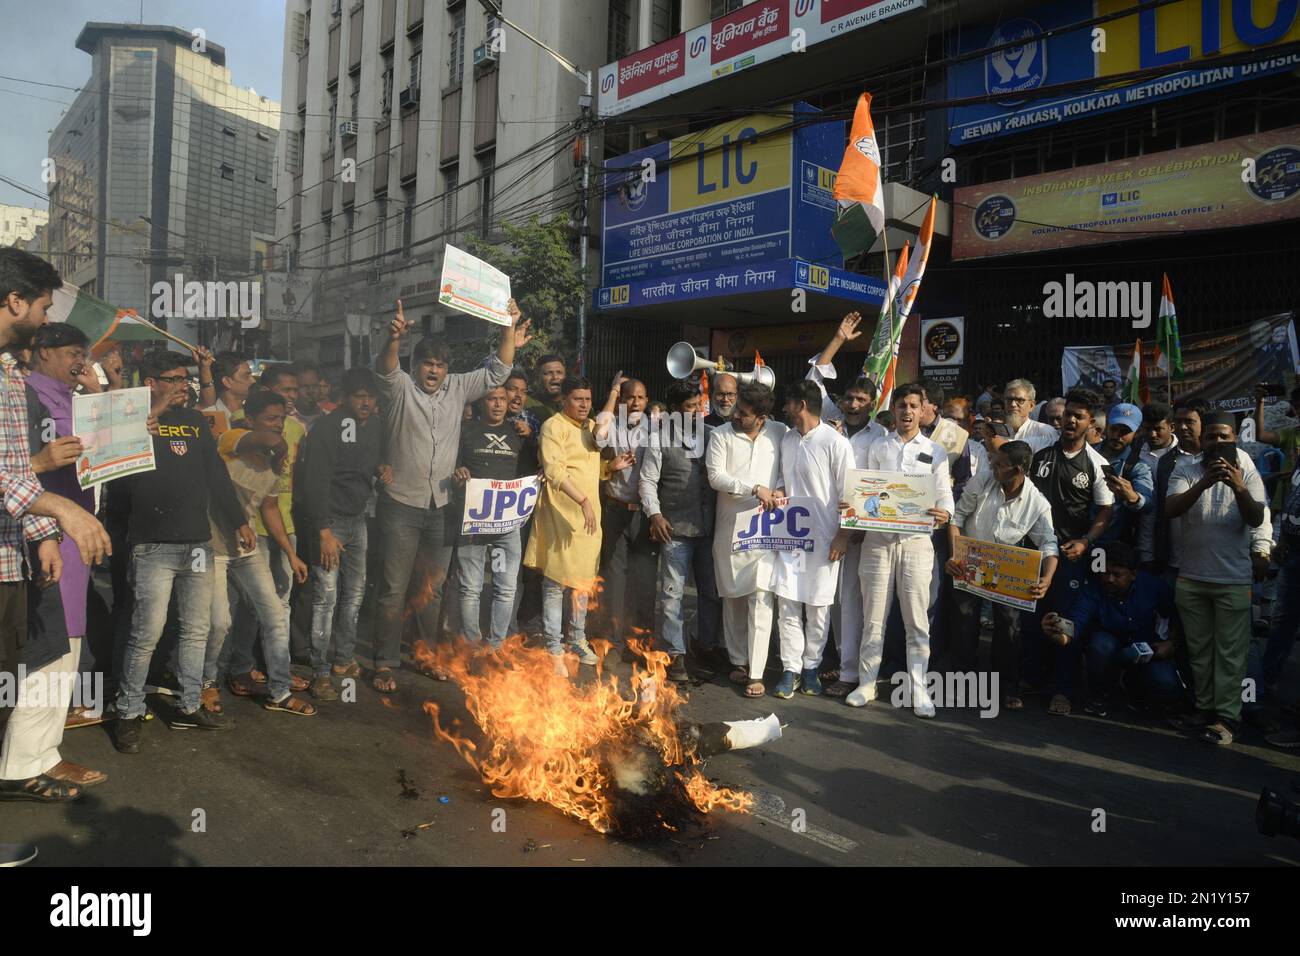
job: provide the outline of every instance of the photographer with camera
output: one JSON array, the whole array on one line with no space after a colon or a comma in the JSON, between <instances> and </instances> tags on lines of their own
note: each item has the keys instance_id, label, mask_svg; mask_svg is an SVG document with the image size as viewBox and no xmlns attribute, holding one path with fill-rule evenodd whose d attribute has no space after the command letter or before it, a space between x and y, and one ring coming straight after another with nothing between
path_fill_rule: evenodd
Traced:
<instances>
[{"instance_id":1,"label":"photographer with camera","mask_svg":"<svg viewBox=\"0 0 1300 956\"><path fill-rule=\"evenodd\" d=\"M1264 486L1250 458L1237 448L1234 416L1217 412L1204 415L1200 454L1178 460L1170 479L1165 512L1170 519L1182 518L1179 564L1175 602L1183 623L1196 693L1196 712L1174 723L1179 730L1197 732L1204 742L1230 745L1242 710L1242 681L1245 676L1250 634L1251 579L1267 570L1268 546L1256 529L1267 528L1268 518Z\"/></svg>"}]
</instances>

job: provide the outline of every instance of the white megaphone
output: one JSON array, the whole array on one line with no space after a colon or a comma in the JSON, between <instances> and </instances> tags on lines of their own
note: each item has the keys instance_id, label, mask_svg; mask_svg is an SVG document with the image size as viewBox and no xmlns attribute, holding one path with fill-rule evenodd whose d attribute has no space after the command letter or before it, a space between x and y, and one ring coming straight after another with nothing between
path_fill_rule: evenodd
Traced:
<instances>
[{"instance_id":1,"label":"white megaphone","mask_svg":"<svg viewBox=\"0 0 1300 956\"><path fill-rule=\"evenodd\" d=\"M775 385L775 376L773 370L765 365L755 366L754 371L747 373L732 373L739 382L743 384L754 382L773 389Z\"/></svg>"},{"instance_id":2,"label":"white megaphone","mask_svg":"<svg viewBox=\"0 0 1300 956\"><path fill-rule=\"evenodd\" d=\"M699 356L692 345L684 340L673 345L668 352L666 363L670 375L677 379L685 379L702 369L716 370L719 366L719 362Z\"/></svg>"}]
</instances>

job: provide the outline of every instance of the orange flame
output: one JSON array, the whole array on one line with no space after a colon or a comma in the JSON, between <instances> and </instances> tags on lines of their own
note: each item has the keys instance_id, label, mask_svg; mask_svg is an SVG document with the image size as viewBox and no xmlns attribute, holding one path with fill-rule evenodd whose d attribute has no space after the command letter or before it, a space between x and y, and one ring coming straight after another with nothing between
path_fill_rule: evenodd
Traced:
<instances>
[{"instance_id":1,"label":"orange flame","mask_svg":"<svg viewBox=\"0 0 1300 956\"><path fill-rule=\"evenodd\" d=\"M620 762L620 755L638 747L652 750L679 780L691 804L704 814L718 808L745 813L753 806L752 794L714 786L698 769L699 757L681 736L676 712L684 702L675 685L665 679L669 655L648 649L639 641L628 642L641 659L633 666L631 699L620 695L618 676L598 670L596 679L581 686L555 673L553 656L543 650L526 648L518 635L496 651L477 649L463 643L440 645L433 651L421 642L414 647L417 662L448 673L464 692L468 710L482 734L482 746L464 736L457 720L444 727L437 704L429 700L423 706L433 719L436 736L452 745L498 797L542 801L606 834L611 830L616 788L635 793L644 776L634 760ZM597 640L602 665L609 643Z\"/></svg>"}]
</instances>

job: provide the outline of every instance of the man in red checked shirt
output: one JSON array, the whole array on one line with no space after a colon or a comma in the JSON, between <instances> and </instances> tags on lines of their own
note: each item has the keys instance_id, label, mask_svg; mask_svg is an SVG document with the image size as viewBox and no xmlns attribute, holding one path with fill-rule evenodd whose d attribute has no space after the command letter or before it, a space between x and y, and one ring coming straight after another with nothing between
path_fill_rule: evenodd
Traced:
<instances>
[{"instance_id":1,"label":"man in red checked shirt","mask_svg":"<svg viewBox=\"0 0 1300 956\"><path fill-rule=\"evenodd\" d=\"M24 380L14 365L7 361L0 370L0 531L0 673L17 673L21 640L23 660L53 661L55 667L67 653L66 648L50 657L51 649L41 642L67 642L67 633L28 631L28 582L43 588L57 584L63 568L58 543L64 534L76 543L83 560L91 567L112 551L107 533L92 515L68 499L43 490L31 466ZM46 746L51 734L61 735L67 708L66 700L49 707L45 693L23 692L44 678L40 670L24 679L12 710L0 709L0 721L5 723L0 755L0 800L68 801L81 797L84 787L75 780L79 768L54 762L42 767L46 755L58 749ZM53 292L63 285L57 270L38 257L10 247L0 249L0 349L15 350L28 347L36 331L45 323Z\"/></svg>"}]
</instances>

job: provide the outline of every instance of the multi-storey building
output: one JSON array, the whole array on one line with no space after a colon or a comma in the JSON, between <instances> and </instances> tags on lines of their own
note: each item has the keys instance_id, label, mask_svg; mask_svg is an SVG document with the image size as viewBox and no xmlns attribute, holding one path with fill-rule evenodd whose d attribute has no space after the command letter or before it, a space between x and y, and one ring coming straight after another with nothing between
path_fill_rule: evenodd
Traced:
<instances>
[{"instance_id":1,"label":"multi-storey building","mask_svg":"<svg viewBox=\"0 0 1300 956\"><path fill-rule=\"evenodd\" d=\"M573 144L583 84L528 38L496 24L475 0L287 0L283 93L287 113L282 135L276 230L295 274L312 276L315 291L310 308L301 310L302 323L275 332L279 348L292 336L293 354L336 366L368 359L362 334L387 321L397 297L422 330L455 339L483 334L481 322L436 305L443 245L469 234L496 238L501 222L569 214L577 199ZM505 1L503 15L573 62L594 71L607 54L607 12L602 4Z\"/></svg>"},{"instance_id":2,"label":"multi-storey building","mask_svg":"<svg viewBox=\"0 0 1300 956\"><path fill-rule=\"evenodd\" d=\"M247 280L260 273L275 233L274 152L280 121L280 104L232 83L223 47L202 35L171 26L91 22L82 29L75 46L92 57L90 77L49 139L56 177L49 185L50 217L48 244L56 266L66 279L121 308L134 308L149 315L154 283L183 278L224 281ZM176 318L169 321L194 340L215 341L211 326L195 327L204 320Z\"/></svg>"},{"instance_id":3,"label":"multi-storey building","mask_svg":"<svg viewBox=\"0 0 1300 956\"><path fill-rule=\"evenodd\" d=\"M28 207L0 204L0 247L13 246L25 247L27 243L35 237L38 230L48 222L48 213L44 210Z\"/></svg>"}]
</instances>

